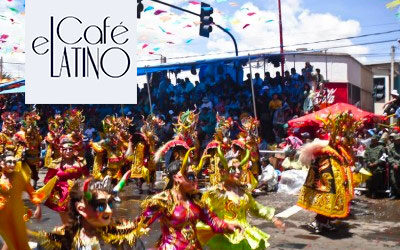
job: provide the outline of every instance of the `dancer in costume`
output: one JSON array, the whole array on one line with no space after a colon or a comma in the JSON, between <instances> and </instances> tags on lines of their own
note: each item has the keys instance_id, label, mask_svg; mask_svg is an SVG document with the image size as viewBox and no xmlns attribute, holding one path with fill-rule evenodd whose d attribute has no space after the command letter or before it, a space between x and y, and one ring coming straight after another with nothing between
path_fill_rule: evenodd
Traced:
<instances>
[{"instance_id":1,"label":"dancer in costume","mask_svg":"<svg viewBox=\"0 0 400 250\"><path fill-rule=\"evenodd\" d=\"M57 182L52 192L47 200L45 204L47 206L51 209L59 213L61 220L63 225L66 225L69 219L68 212L69 196L69 192L73 185L75 180L83 176L88 176L89 174L88 170L84 164L77 155L76 145L70 135L65 135L60 138L60 144L56 147L60 148L61 154L61 158L56 160L57 164L55 169L50 168L45 176L44 183L46 183L50 180L55 176L59 177L58 178Z\"/></svg>"},{"instance_id":2,"label":"dancer in costume","mask_svg":"<svg viewBox=\"0 0 400 250\"><path fill-rule=\"evenodd\" d=\"M64 124L64 134L68 135L72 138L81 161L85 160L84 155L85 157L85 149L83 144L84 134L83 136L84 127L85 115L84 117L82 111L75 109L70 109L72 110L68 110L63 114Z\"/></svg>"},{"instance_id":3,"label":"dancer in costume","mask_svg":"<svg viewBox=\"0 0 400 250\"><path fill-rule=\"evenodd\" d=\"M250 157L249 150L244 159L240 161L236 158L226 159L219 147L218 152L221 162L222 167L220 170L223 177L219 185L214 186L203 194L202 199L203 204L210 208L211 211L217 214L217 216L227 222L237 224L242 227L242 231L236 231L231 234L215 235L210 231L208 227L203 224L199 223L197 229L200 241L211 249L219 250L230 249L264 249L269 246L268 242L269 235L257 228L250 225L247 220L247 214L249 213L257 217L272 221L277 228L285 229L285 224L274 216L275 209L270 207L266 207L258 203L248 191L246 182L244 182L242 177L243 171Z\"/></svg>"},{"instance_id":4,"label":"dancer in costume","mask_svg":"<svg viewBox=\"0 0 400 250\"><path fill-rule=\"evenodd\" d=\"M21 128L14 136L15 140L19 146L18 153L21 157L22 153L24 153L24 155L22 164L27 164L31 171L31 177L34 182L33 186L36 188L39 177L38 174L38 170L42 164L40 157L40 148L42 140L42 136L40 134L40 130L37 124L41 117L35 111L31 111L24 114Z\"/></svg>"},{"instance_id":5,"label":"dancer in costume","mask_svg":"<svg viewBox=\"0 0 400 250\"><path fill-rule=\"evenodd\" d=\"M17 123L19 119L19 115L17 113L13 112L3 112L1 116L1 120L3 121L1 133L0 131L0 154L1 154L8 148L6 147L10 147L14 148L14 144L13 137L14 135L17 131Z\"/></svg>"},{"instance_id":6,"label":"dancer in costume","mask_svg":"<svg viewBox=\"0 0 400 250\"><path fill-rule=\"evenodd\" d=\"M214 140L209 143L204 150L203 155L210 155L208 167L207 171L209 176L211 186L212 185L217 185L221 180L221 175L219 171L220 167L220 163L219 156L217 152L217 148L221 146L221 149L224 154L228 152L231 148L230 130L231 130L234 124L232 118L230 117L226 119L225 117L221 116L217 113L216 116L217 122L214 135Z\"/></svg>"},{"instance_id":7,"label":"dancer in costume","mask_svg":"<svg viewBox=\"0 0 400 250\"><path fill-rule=\"evenodd\" d=\"M242 127L238 126L241 131L238 136L238 140L244 142L246 146L250 151L251 171L256 178L260 173L260 161L259 163L260 158L258 148L259 143L260 144L261 140L258 134L259 121L255 118L248 116L246 113L241 115L241 121Z\"/></svg>"},{"instance_id":8,"label":"dancer in costume","mask_svg":"<svg viewBox=\"0 0 400 250\"><path fill-rule=\"evenodd\" d=\"M166 143L161 147L157 151L155 155L155 163L159 162L164 157L166 167L171 162L177 160L183 160L185 154L190 147L194 147L195 149L194 154L189 158L193 161L196 161L198 157L199 143L197 137L197 133L196 128L198 120L199 114L194 111L187 110L186 112L182 112L179 114L177 124L174 124L175 128L174 129L175 134L174 138Z\"/></svg>"},{"instance_id":9,"label":"dancer in costume","mask_svg":"<svg viewBox=\"0 0 400 250\"><path fill-rule=\"evenodd\" d=\"M125 119L118 118L114 116L108 116L102 121L103 129L102 140L96 143L90 142L91 146L95 152L95 156L93 170L93 175L96 179L100 179L106 176L110 176L114 184L122 177L122 167L127 163L125 155L128 147L129 142L126 137L125 129L127 129L126 123ZM104 160L104 156L108 157L106 158L106 163Z\"/></svg>"},{"instance_id":10,"label":"dancer in costume","mask_svg":"<svg viewBox=\"0 0 400 250\"><path fill-rule=\"evenodd\" d=\"M320 233L323 229L332 230L334 228L330 221L337 218L344 218L348 216L350 209L350 202L354 194L353 174L351 168L354 164L354 153L352 147L355 143L356 136L354 136L357 129L361 126L361 122L355 120L351 113L346 112L333 116L329 116L325 119L319 118L324 124L324 130L329 133L330 137L329 141L316 139L312 142L304 145L300 150L300 160L304 165L309 166L309 170L308 175L299 195L297 205L301 207L317 214L315 221L308 225L314 229L316 233Z\"/></svg>"},{"instance_id":11,"label":"dancer in costume","mask_svg":"<svg viewBox=\"0 0 400 250\"><path fill-rule=\"evenodd\" d=\"M44 161L44 166L51 169L56 169L59 162L58 160L61 159L60 138L63 134L64 130L64 125L63 127L64 121L62 117L62 116L57 114L54 118L50 118L48 121L48 128L49 132L45 138L47 145L46 153Z\"/></svg>"},{"instance_id":12,"label":"dancer in costume","mask_svg":"<svg viewBox=\"0 0 400 250\"><path fill-rule=\"evenodd\" d=\"M164 122L159 118L153 115L149 115L146 120L142 119L143 121L143 125L140 130L140 133L135 133L129 143L128 149L126 153L126 157L131 163L131 178L136 179L138 188L139 188L139 193L142 193L142 185L145 180L149 187L149 193L154 192L154 186L156 170L156 165L154 159L155 150L158 139L156 132L157 128L159 128L164 125Z\"/></svg>"},{"instance_id":13,"label":"dancer in costume","mask_svg":"<svg viewBox=\"0 0 400 250\"><path fill-rule=\"evenodd\" d=\"M187 167L187 161L192 147L186 154L183 162L176 160L169 164L167 171L169 180L165 191L153 196L142 203L144 211L138 219L149 226L158 219L160 219L162 235L157 245L158 249L166 250L171 249L179 250L188 249L201 249L201 245L197 239L196 227L195 226L199 220L210 226L215 233L231 233L239 226L232 224L226 223L217 217L206 208L199 205L193 197L198 191L197 186L196 173L191 166Z\"/></svg>"},{"instance_id":14,"label":"dancer in costume","mask_svg":"<svg viewBox=\"0 0 400 250\"><path fill-rule=\"evenodd\" d=\"M22 200L22 192L27 192L33 204L38 204L45 200L52 189L56 181L56 177L50 181L44 187L39 190L35 191L20 169L16 168L18 159L15 156L15 151L5 151L0 157L0 165L1 169L0 174L0 234L9 250L26 250L30 249L28 245L28 240L24 216L26 210Z\"/></svg>"},{"instance_id":15,"label":"dancer in costume","mask_svg":"<svg viewBox=\"0 0 400 250\"><path fill-rule=\"evenodd\" d=\"M52 233L42 232L30 232L39 242L40 246L46 249L106 249L144 249L143 244L135 244L139 235L144 233L139 231L144 228L134 222L123 220L113 220L113 200L109 178L108 176L105 181L99 182L91 181L91 179L81 180L76 181L70 192L69 211L71 220L68 224L61 228L57 228Z\"/></svg>"}]
</instances>

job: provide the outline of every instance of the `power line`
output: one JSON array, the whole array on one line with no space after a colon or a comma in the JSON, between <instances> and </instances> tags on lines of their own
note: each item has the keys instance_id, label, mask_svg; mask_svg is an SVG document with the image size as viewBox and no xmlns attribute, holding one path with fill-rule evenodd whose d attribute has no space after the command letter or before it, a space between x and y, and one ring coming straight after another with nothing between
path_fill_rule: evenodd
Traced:
<instances>
[{"instance_id":1,"label":"power line","mask_svg":"<svg viewBox=\"0 0 400 250\"><path fill-rule=\"evenodd\" d=\"M299 46L316 44L320 43L337 41L344 40L360 38L366 37L379 35L388 34L400 31L400 29L395 29L397 30L393 30L382 32L378 32L367 34L356 36L352 36L340 38L324 40L317 41L311 42L294 44L290 45L286 45L283 47L288 47ZM239 51L242 52L250 52L260 50L267 50L280 48L280 46L273 46L275 47L264 48L245 50ZM202 55L190 56L191 57L196 57L210 55L216 55L230 53L235 53L231 51L227 51L229 52L223 52L203 54ZM139 62L142 61L156 61L153 59L149 59L145 60L138 60ZM176 57L177 60L178 59L185 58L189 58L187 57ZM167 58L170 59L175 59L175 58Z\"/></svg>"},{"instance_id":2,"label":"power line","mask_svg":"<svg viewBox=\"0 0 400 250\"><path fill-rule=\"evenodd\" d=\"M358 46L375 44L379 44L398 41L396 40L398 39L390 39L392 40L387 40L371 42L361 43L348 45L338 46L324 48L318 49L322 51L325 50L341 48ZM178 59L183 59L197 57L207 56L211 55L230 54L235 52L230 51L228 52L222 52L205 54L197 55L186 56L174 57L168 58L169 60ZM267 50L279 48L280 47L275 46L275 47L263 48L244 50L238 51L241 52L253 52L261 50ZM148 59L146 60L138 60L142 62L145 61L158 61L158 59ZM292 45L290 46L294 46L296 45Z\"/></svg>"}]
</instances>

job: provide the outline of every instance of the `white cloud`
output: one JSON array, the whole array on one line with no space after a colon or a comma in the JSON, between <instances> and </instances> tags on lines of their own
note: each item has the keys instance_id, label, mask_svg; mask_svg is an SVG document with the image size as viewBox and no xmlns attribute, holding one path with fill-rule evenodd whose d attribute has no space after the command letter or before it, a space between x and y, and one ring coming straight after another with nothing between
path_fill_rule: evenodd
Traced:
<instances>
[{"instance_id":1,"label":"white cloud","mask_svg":"<svg viewBox=\"0 0 400 250\"><path fill-rule=\"evenodd\" d=\"M198 24L199 18L170 8L159 4L147 1L145 5L145 9L148 5L154 6L154 10L143 13L138 23L138 34L139 32L137 51L139 59L156 59L152 61L139 62L139 66L159 64L159 55L150 55L149 51L169 57L186 56L207 53L219 53L234 50L233 44L231 40L226 34L215 27L209 39L200 37ZM260 1L259 6L251 2L235 0L240 6L232 7L225 3L218 4L214 0L206 2L213 4L214 9L213 19L224 27L229 27L237 39L239 50L244 50L275 47L279 46L278 14L276 0ZM355 20L345 20L330 13L313 13L304 6L302 0L282 0L282 13L284 36L284 44L288 45L349 36L359 35L361 31L360 23ZM24 47L24 16L15 14L8 8L18 4L14 1L10 2L7 1L7 5L0 5L0 15L11 16L20 24L14 24L0 20L0 30L10 35L8 43ZM346 40L334 42L290 47L285 49L307 48L316 49L341 45L350 45L353 41ZM170 0L169 3L176 4L197 13L200 13L200 5L189 4L187 0ZM332 50L358 54L368 53L368 48L363 45ZM20 53L2 54L6 61L19 62L24 62L24 54ZM156 9L164 10L168 12L157 16L153 14ZM169 60L169 62L179 62L196 59L185 59ZM16 71L15 67L5 65L7 70ZM248 28L242 29L245 24L249 24ZM277 47L268 51L278 51ZM212 58L224 55L211 55ZM250 11L257 13L249 16ZM141 49L146 42L147 48ZM190 38L194 40L187 43ZM165 29L163 33L160 28ZM170 36L166 32L172 33Z\"/></svg>"}]
</instances>

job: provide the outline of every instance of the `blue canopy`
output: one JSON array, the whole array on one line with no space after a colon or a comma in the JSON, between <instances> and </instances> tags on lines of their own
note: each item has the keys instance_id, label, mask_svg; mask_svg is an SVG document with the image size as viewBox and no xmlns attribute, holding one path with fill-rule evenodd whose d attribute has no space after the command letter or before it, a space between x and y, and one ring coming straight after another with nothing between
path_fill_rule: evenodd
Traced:
<instances>
[{"instance_id":1,"label":"blue canopy","mask_svg":"<svg viewBox=\"0 0 400 250\"><path fill-rule=\"evenodd\" d=\"M8 94L21 93L25 93L25 85L15 88L6 90L0 92L0 96L2 94Z\"/></svg>"},{"instance_id":2,"label":"blue canopy","mask_svg":"<svg viewBox=\"0 0 400 250\"><path fill-rule=\"evenodd\" d=\"M25 79L20 79L18 80L17 80L3 84L0 84L0 94L6 93L4 92L9 91L10 91L14 89L17 89L23 86L23 91L20 89L19 91L21 92L14 92L14 93L18 93L25 92ZM12 93L13 92L6 92L8 93Z\"/></svg>"}]
</instances>

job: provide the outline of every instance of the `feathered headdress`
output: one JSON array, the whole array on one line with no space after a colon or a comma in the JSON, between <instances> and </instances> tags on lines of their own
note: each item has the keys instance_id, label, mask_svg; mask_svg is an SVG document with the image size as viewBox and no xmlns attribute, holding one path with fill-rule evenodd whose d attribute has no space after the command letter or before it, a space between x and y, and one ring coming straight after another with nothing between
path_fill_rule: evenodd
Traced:
<instances>
[{"instance_id":1,"label":"feathered headdress","mask_svg":"<svg viewBox=\"0 0 400 250\"><path fill-rule=\"evenodd\" d=\"M73 110L67 110L64 114L64 126L67 133L73 133L71 132L79 133L81 132L83 128L83 124L85 120L85 115L84 117L82 111L75 109L71 109Z\"/></svg>"},{"instance_id":2,"label":"feathered headdress","mask_svg":"<svg viewBox=\"0 0 400 250\"><path fill-rule=\"evenodd\" d=\"M334 147L341 146L350 147L355 144L355 135L357 130L362 126L363 122L361 121L357 121L354 117L352 113L347 111L336 115L329 115L325 118L317 116L316 119L323 123L323 128L329 135L329 144Z\"/></svg>"},{"instance_id":3,"label":"feathered headdress","mask_svg":"<svg viewBox=\"0 0 400 250\"><path fill-rule=\"evenodd\" d=\"M190 132L195 130L198 121L199 115L199 113L195 113L196 111L197 110L192 111L188 110L185 112L181 112L178 117L177 123L173 125L175 126L174 131L177 134L181 134L190 133Z\"/></svg>"},{"instance_id":4,"label":"feathered headdress","mask_svg":"<svg viewBox=\"0 0 400 250\"><path fill-rule=\"evenodd\" d=\"M60 132L64 129L63 128L64 121L61 115L58 114L48 119L48 130L51 132Z\"/></svg>"},{"instance_id":5,"label":"feathered headdress","mask_svg":"<svg viewBox=\"0 0 400 250\"><path fill-rule=\"evenodd\" d=\"M26 128L38 127L37 124L37 123L40 119L40 117L37 113L36 111L32 111L24 113L23 118L23 120L21 122L23 127Z\"/></svg>"}]
</instances>

